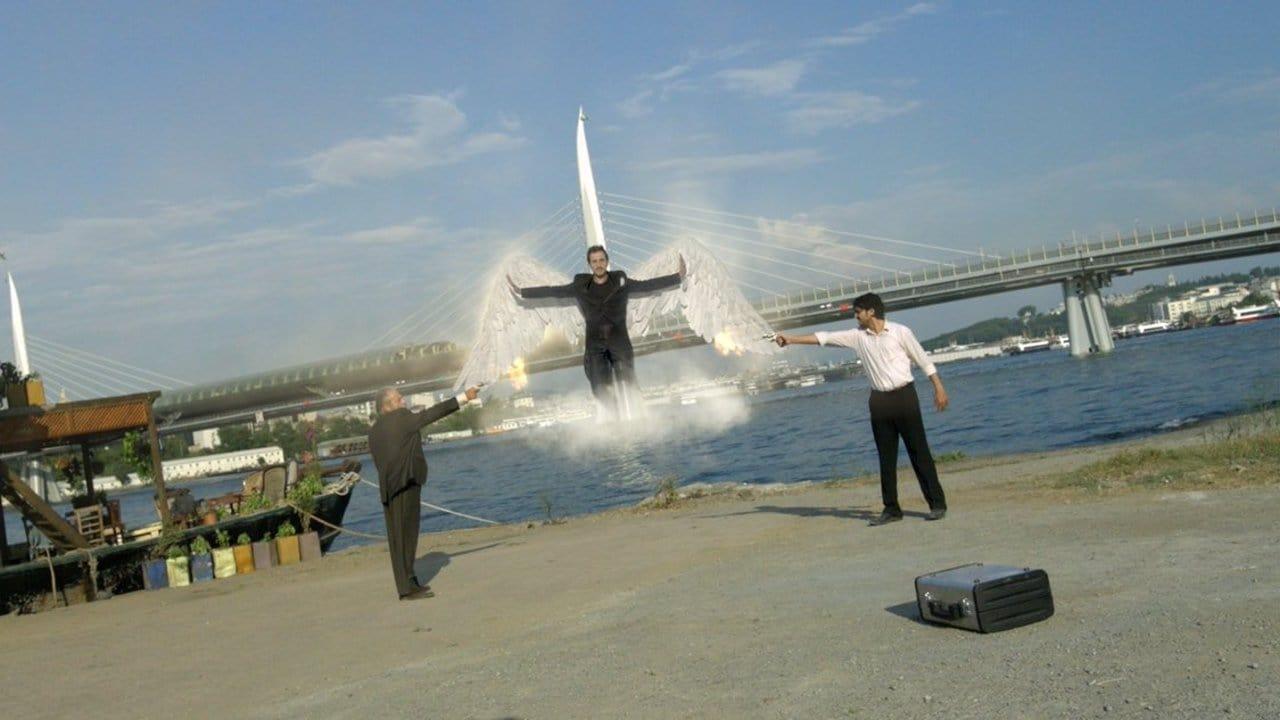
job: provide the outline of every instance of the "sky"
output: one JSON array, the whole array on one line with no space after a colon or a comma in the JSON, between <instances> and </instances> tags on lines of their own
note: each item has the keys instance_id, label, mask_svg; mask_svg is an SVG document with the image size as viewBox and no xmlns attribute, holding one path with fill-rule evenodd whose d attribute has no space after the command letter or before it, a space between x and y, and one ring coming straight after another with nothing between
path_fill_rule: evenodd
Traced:
<instances>
[{"instance_id":1,"label":"sky","mask_svg":"<svg viewBox=\"0 0 1280 720\"><path fill-rule=\"evenodd\" d=\"M1115 3L939 2L674 3L29 3L6 7L0 19L0 249L17 283L29 334L189 381L207 381L363 350L456 283L463 302L479 303L483 275L506 251L520 247L577 193L573 137L578 106L586 107L596 183L605 192L759 218L758 226L784 221L967 251L1053 246L1077 233L1111 233L1270 208L1280 202L1280 69L1273 41L1280 10L1274 3ZM901 317L923 338L1031 303L1047 309L1062 299L1051 287L904 312ZM1280 262L1271 256L1171 270L1181 278ZM1116 280L1116 291L1164 279L1162 271Z\"/></svg>"}]
</instances>

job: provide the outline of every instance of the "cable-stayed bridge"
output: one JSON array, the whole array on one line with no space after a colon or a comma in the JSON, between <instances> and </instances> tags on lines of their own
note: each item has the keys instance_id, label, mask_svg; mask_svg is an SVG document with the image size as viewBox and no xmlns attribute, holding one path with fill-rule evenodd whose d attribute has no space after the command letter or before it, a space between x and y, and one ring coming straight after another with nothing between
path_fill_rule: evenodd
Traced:
<instances>
[{"instance_id":1,"label":"cable-stayed bridge","mask_svg":"<svg viewBox=\"0 0 1280 720\"><path fill-rule=\"evenodd\" d=\"M1147 269L1280 251L1280 218L1274 211L1191 223L1001 252L974 252L607 193L601 195L600 206L614 264L633 267L678 236L691 235L718 254L765 319L779 331L851 318L853 297L869 291L881 294L890 310L900 310L1051 284L1062 285L1075 354L1110 350L1110 336L1098 291L1113 277ZM156 412L171 419L163 431L178 432L287 415L368 401L380 386L398 383L405 392L449 388L462 362L475 319L467 309L476 305L474 278L461 277L355 354L200 386L29 334L32 361L54 395L78 399L150 389L164 390ZM578 200L567 202L535 232L521 239L522 250L568 272L581 271L585 247ZM633 339L637 355L705 344L675 315L657 321L653 334ZM526 370L533 373L581 365L581 348L561 347L560 352L531 360ZM755 338L739 338L739 343L762 342Z\"/></svg>"},{"instance_id":2,"label":"cable-stayed bridge","mask_svg":"<svg viewBox=\"0 0 1280 720\"><path fill-rule=\"evenodd\" d=\"M584 268L586 246L606 243L614 266L636 266L680 237L690 236L715 252L758 311L777 331L851 318L853 298L868 291L880 294L889 309L900 310L1050 284L1062 285L1073 355L1107 352L1114 346L1099 292L1113 276L1145 269L1280 251L1280 222L1275 211L1137 231L992 254L618 194L597 193L586 142L585 115L580 108L577 129L579 194L517 243L518 249L572 275ZM165 421L161 432L187 431L371 401L379 387L395 384L405 393L451 387L465 358L465 349L477 329L476 277L457 273L450 284L354 354L198 385L24 333L15 287L9 281L18 370L38 369L48 380L55 399L81 399L155 389L165 391L154 408ZM632 338L637 355L704 344L678 314L657 319L648 336ZM529 357L526 372L537 373L581 364L581 348L561 344ZM760 338L732 338L738 346L765 341Z\"/></svg>"}]
</instances>

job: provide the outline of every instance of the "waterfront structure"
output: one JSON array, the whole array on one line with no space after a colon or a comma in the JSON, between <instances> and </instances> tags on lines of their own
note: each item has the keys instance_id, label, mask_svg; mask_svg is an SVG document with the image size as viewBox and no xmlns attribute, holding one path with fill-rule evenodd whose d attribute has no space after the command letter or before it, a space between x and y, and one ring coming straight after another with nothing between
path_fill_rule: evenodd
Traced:
<instances>
[{"instance_id":1,"label":"waterfront structure","mask_svg":"<svg viewBox=\"0 0 1280 720\"><path fill-rule=\"evenodd\" d=\"M172 480L187 479L228 473L255 468L265 464L282 464L284 460L283 450L277 446L257 448L164 461L165 476Z\"/></svg>"},{"instance_id":2,"label":"waterfront structure","mask_svg":"<svg viewBox=\"0 0 1280 720\"><path fill-rule=\"evenodd\" d=\"M1201 318L1206 318L1223 309L1240 302L1249 295L1249 288L1226 284L1218 284L1199 287L1178 296L1153 305L1151 314L1154 320L1169 322L1176 322L1188 314Z\"/></svg>"}]
</instances>

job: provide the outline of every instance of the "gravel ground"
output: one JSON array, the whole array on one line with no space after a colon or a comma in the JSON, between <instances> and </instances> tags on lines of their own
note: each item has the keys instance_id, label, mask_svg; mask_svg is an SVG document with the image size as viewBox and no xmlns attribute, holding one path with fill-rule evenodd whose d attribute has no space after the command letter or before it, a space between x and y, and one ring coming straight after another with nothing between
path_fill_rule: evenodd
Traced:
<instances>
[{"instance_id":1,"label":"gravel ground","mask_svg":"<svg viewBox=\"0 0 1280 720\"><path fill-rule=\"evenodd\" d=\"M925 523L916 516L879 529L865 524L878 510L876 486L814 486L773 494L707 498L657 512L616 511L552 526L491 528L422 538L419 577L429 577L438 597L420 602L396 602L384 548L366 547L311 563L194 587L131 595L30 616L0 618L0 651L9 688L5 715L20 718L218 716L226 717L671 718L735 717L774 718L1280 717L1280 486L1186 492L1136 491L1104 497L1029 488L1026 479L1079 466L1115 451L1113 446L945 465L942 474L953 512L942 522ZM927 625L917 619L912 580L919 574L973 561L1042 566L1051 577L1058 613L1045 622L991 636ZM1197 443L1201 433L1185 432L1148 443ZM903 499L920 501L907 471Z\"/></svg>"}]
</instances>

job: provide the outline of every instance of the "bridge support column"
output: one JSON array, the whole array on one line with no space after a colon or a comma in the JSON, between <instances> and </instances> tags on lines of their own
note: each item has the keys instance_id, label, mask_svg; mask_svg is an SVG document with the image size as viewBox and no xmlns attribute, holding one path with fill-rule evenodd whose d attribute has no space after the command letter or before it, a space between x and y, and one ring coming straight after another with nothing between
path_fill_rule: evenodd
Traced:
<instances>
[{"instance_id":1,"label":"bridge support column","mask_svg":"<svg viewBox=\"0 0 1280 720\"><path fill-rule=\"evenodd\" d=\"M1065 310L1067 321L1071 355L1075 357L1086 357L1092 350L1092 345L1086 323L1083 306L1079 294L1079 279L1073 278L1063 281L1062 285Z\"/></svg>"},{"instance_id":2,"label":"bridge support column","mask_svg":"<svg viewBox=\"0 0 1280 720\"><path fill-rule=\"evenodd\" d=\"M1099 292L1099 286L1106 282L1105 277L1088 275L1083 277L1084 304L1089 330L1096 352L1103 353L1108 353L1114 350L1114 345L1109 324Z\"/></svg>"}]
</instances>

